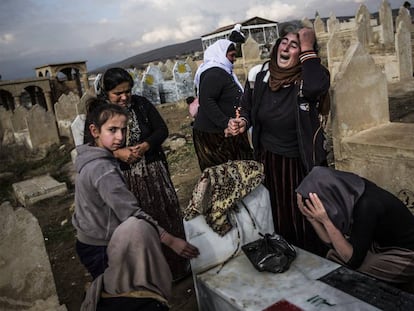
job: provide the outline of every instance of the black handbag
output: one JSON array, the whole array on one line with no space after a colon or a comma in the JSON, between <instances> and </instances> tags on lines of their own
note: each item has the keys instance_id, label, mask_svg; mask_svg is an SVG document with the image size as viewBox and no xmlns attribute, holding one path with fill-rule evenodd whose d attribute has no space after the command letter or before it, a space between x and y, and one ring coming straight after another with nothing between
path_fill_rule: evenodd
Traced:
<instances>
[{"instance_id":1,"label":"black handbag","mask_svg":"<svg viewBox=\"0 0 414 311\"><path fill-rule=\"evenodd\" d=\"M274 273L281 273L289 269L291 263L296 257L296 249L281 236L275 233L271 234L264 234L266 235L260 234L262 238L242 246L242 250L256 269L261 272L266 271Z\"/></svg>"}]
</instances>

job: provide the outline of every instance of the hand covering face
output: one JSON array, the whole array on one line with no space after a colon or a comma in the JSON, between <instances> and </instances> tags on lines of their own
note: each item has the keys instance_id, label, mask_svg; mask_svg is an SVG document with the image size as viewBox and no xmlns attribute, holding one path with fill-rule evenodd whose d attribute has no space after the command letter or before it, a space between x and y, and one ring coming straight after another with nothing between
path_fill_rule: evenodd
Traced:
<instances>
[{"instance_id":1,"label":"hand covering face","mask_svg":"<svg viewBox=\"0 0 414 311\"><path fill-rule=\"evenodd\" d=\"M309 199L309 193L316 193L322 202L329 217L337 229L344 234L348 233L352 220L352 214L354 206L365 190L365 183L362 178L355 174L347 172L336 170L326 167L316 166L311 171L303 180L296 190L297 193L301 194L304 199Z\"/></svg>"}]
</instances>

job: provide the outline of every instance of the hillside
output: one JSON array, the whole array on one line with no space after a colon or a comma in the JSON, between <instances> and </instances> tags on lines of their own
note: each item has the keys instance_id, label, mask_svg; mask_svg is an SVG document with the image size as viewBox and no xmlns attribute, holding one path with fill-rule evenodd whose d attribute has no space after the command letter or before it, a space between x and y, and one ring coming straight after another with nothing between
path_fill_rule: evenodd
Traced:
<instances>
[{"instance_id":1,"label":"hillside","mask_svg":"<svg viewBox=\"0 0 414 311\"><path fill-rule=\"evenodd\" d=\"M178 56L184 57L188 55L192 55L197 52L202 52L202 46L201 39L199 38L188 41L163 47L142 53L117 62L100 67L90 71L90 73L98 73L104 71L108 68L113 67L118 67L127 68L134 67L138 68L147 63L154 61L165 61L168 59L174 59Z\"/></svg>"}]
</instances>

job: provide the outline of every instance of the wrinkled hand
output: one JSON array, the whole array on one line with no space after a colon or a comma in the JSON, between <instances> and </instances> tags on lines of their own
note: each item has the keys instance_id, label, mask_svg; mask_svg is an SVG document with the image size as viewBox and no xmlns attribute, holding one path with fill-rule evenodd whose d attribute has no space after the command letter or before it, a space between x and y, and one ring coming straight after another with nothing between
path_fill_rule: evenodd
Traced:
<instances>
[{"instance_id":1,"label":"wrinkled hand","mask_svg":"<svg viewBox=\"0 0 414 311\"><path fill-rule=\"evenodd\" d=\"M301 51L306 51L313 50L313 47L316 40L316 38L314 30L310 28L301 28L298 33L299 37L300 47L301 47Z\"/></svg>"},{"instance_id":2,"label":"wrinkled hand","mask_svg":"<svg viewBox=\"0 0 414 311\"><path fill-rule=\"evenodd\" d=\"M245 132L246 128L246 122L244 119L238 118L233 118L228 121L228 126L225 130L225 135L226 137L231 136L235 136Z\"/></svg>"},{"instance_id":3,"label":"wrinkled hand","mask_svg":"<svg viewBox=\"0 0 414 311\"><path fill-rule=\"evenodd\" d=\"M330 220L326 212L325 208L323 204L320 200L316 193L309 193L309 196L310 200L308 199L305 200L306 206L303 206L304 211L313 219L323 224L324 223Z\"/></svg>"}]
</instances>

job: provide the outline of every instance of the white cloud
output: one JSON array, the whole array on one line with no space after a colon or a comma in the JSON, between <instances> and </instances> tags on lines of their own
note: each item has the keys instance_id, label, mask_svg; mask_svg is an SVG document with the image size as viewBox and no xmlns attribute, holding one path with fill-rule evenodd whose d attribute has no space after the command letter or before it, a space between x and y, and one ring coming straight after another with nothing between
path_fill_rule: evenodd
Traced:
<instances>
[{"instance_id":1,"label":"white cloud","mask_svg":"<svg viewBox=\"0 0 414 311\"><path fill-rule=\"evenodd\" d=\"M134 47L143 44L152 44L156 42L169 41L182 41L192 39L196 36L199 35L202 30L202 25L198 22L201 20L201 16L190 16L179 18L177 21L178 24L173 27L164 26L155 28L149 32L142 35L141 40L134 43Z\"/></svg>"},{"instance_id":2,"label":"white cloud","mask_svg":"<svg viewBox=\"0 0 414 311\"><path fill-rule=\"evenodd\" d=\"M101 19L100 19L98 23L103 25L104 24L109 24L110 23L108 19L107 18L103 18Z\"/></svg>"},{"instance_id":3,"label":"white cloud","mask_svg":"<svg viewBox=\"0 0 414 311\"><path fill-rule=\"evenodd\" d=\"M296 5L294 5L278 2L280 1L275 1L268 5L257 5L250 8L246 11L246 18L250 18L256 16L262 17L268 19L278 21L283 21L287 19L292 19L293 17L297 18L298 14L301 13Z\"/></svg>"},{"instance_id":4,"label":"white cloud","mask_svg":"<svg viewBox=\"0 0 414 311\"><path fill-rule=\"evenodd\" d=\"M15 38L14 39L14 35L10 33L7 33L0 36L0 44L9 44L13 42Z\"/></svg>"}]
</instances>

